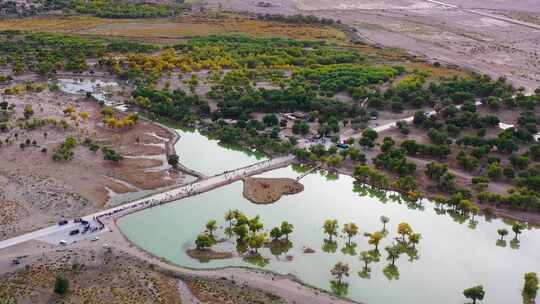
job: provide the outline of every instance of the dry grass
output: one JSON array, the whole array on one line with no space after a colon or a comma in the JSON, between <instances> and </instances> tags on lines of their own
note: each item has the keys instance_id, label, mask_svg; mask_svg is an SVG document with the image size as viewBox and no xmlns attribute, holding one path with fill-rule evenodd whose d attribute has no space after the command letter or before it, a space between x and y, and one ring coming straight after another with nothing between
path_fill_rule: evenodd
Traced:
<instances>
[{"instance_id":1,"label":"dry grass","mask_svg":"<svg viewBox=\"0 0 540 304\"><path fill-rule=\"evenodd\" d=\"M466 78L470 77L470 73L460 69L448 68L443 66L437 67L433 65L423 62L409 62L401 64L408 70L412 71L416 70L426 72L428 73L430 78L435 79L446 77L447 78L454 77L454 76Z\"/></svg>"},{"instance_id":2,"label":"dry grass","mask_svg":"<svg viewBox=\"0 0 540 304\"><path fill-rule=\"evenodd\" d=\"M128 22L130 20L116 19L105 19L87 16L57 16L53 17L41 17L10 19L6 19L0 20L0 30L14 30L37 31L58 32L63 33L76 32L95 27L110 24L120 24L124 22Z\"/></svg>"},{"instance_id":3,"label":"dry grass","mask_svg":"<svg viewBox=\"0 0 540 304\"><path fill-rule=\"evenodd\" d=\"M197 17L191 16L176 18L148 19L107 19L85 16L42 17L18 19L0 20L0 30L16 30L60 32L84 35L135 38L157 42L173 42L187 37L217 34L246 34L264 37L287 37L299 39L321 39L333 42L346 42L346 34L332 27L291 24L254 20L246 17L235 15L220 15L216 16Z\"/></svg>"}]
</instances>

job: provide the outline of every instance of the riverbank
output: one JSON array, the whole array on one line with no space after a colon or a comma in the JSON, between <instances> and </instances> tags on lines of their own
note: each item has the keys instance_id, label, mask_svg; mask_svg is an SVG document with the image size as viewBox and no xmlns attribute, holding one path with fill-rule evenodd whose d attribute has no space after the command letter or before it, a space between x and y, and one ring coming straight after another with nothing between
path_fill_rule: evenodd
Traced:
<instances>
[{"instance_id":1,"label":"riverbank","mask_svg":"<svg viewBox=\"0 0 540 304\"><path fill-rule=\"evenodd\" d=\"M515 210L500 208L490 205L484 205L473 202L473 203L480 208L483 214L492 213L492 216L497 216L507 220L523 222L531 225L540 226L540 214ZM435 199L435 195L429 192L426 184L421 183L420 188L421 198L425 198L432 201ZM354 168L342 167L337 170L338 174L342 174L347 175L354 178ZM395 187L391 183L388 189L379 188L379 190L384 191L393 191L399 193L403 195L408 195L405 193L401 193L401 191ZM371 187L378 188L374 185L370 185L368 181L363 183Z\"/></svg>"}]
</instances>

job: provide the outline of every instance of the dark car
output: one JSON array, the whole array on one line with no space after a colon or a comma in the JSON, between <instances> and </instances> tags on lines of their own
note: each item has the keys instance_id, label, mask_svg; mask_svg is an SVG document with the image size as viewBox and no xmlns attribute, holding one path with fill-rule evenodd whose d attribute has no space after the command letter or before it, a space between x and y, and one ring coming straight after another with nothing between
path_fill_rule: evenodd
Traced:
<instances>
[{"instance_id":1,"label":"dark car","mask_svg":"<svg viewBox=\"0 0 540 304\"><path fill-rule=\"evenodd\" d=\"M75 229L75 230L70 231L69 235L75 235L80 233L79 229Z\"/></svg>"},{"instance_id":2,"label":"dark car","mask_svg":"<svg viewBox=\"0 0 540 304\"><path fill-rule=\"evenodd\" d=\"M75 218L74 221L74 223L79 223L83 220L80 218Z\"/></svg>"},{"instance_id":3,"label":"dark car","mask_svg":"<svg viewBox=\"0 0 540 304\"><path fill-rule=\"evenodd\" d=\"M58 222L58 225L61 225L59 226L67 224L69 222L66 220L62 220Z\"/></svg>"}]
</instances>

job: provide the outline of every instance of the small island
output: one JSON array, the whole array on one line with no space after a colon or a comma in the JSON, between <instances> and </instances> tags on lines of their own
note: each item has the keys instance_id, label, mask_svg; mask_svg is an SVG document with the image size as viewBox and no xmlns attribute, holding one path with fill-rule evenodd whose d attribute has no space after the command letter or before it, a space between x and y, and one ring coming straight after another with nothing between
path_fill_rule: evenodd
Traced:
<instances>
[{"instance_id":1,"label":"small island","mask_svg":"<svg viewBox=\"0 0 540 304\"><path fill-rule=\"evenodd\" d=\"M243 194L246 199L256 204L270 204L279 200L283 194L295 194L304 190L304 186L296 180L291 178L255 178L249 177L244 179L244 187Z\"/></svg>"},{"instance_id":2,"label":"small island","mask_svg":"<svg viewBox=\"0 0 540 304\"><path fill-rule=\"evenodd\" d=\"M231 252L225 252L215 251L211 249L188 249L186 252L190 257L198 260L202 262L206 262L211 260L228 259L234 257L233 253Z\"/></svg>"}]
</instances>

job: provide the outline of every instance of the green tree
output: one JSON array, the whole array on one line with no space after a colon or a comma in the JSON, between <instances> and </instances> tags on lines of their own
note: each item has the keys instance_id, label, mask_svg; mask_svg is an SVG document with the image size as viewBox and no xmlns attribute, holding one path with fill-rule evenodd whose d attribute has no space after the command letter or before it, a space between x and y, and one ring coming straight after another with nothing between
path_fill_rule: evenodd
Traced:
<instances>
[{"instance_id":1,"label":"green tree","mask_svg":"<svg viewBox=\"0 0 540 304\"><path fill-rule=\"evenodd\" d=\"M217 228L217 221L212 219L207 222L205 226L210 236L213 237L213 233Z\"/></svg>"},{"instance_id":2,"label":"green tree","mask_svg":"<svg viewBox=\"0 0 540 304\"><path fill-rule=\"evenodd\" d=\"M15 298L11 296L7 295L0 295L0 304L17 304L17 302Z\"/></svg>"},{"instance_id":3,"label":"green tree","mask_svg":"<svg viewBox=\"0 0 540 304\"><path fill-rule=\"evenodd\" d=\"M248 245L256 254L258 253L258 249L262 248L268 241L268 238L266 233L262 233L256 234L258 233L253 233L248 239Z\"/></svg>"},{"instance_id":4,"label":"green tree","mask_svg":"<svg viewBox=\"0 0 540 304\"><path fill-rule=\"evenodd\" d=\"M506 229L498 229L497 232L500 235L501 239L502 241L507 234L508 236L509 231Z\"/></svg>"},{"instance_id":5,"label":"green tree","mask_svg":"<svg viewBox=\"0 0 540 304\"><path fill-rule=\"evenodd\" d=\"M524 276L524 286L522 291L523 303L526 304L534 304L537 296L537 294L539 287L539 280L537 274L533 272L529 272L531 273L526 273Z\"/></svg>"},{"instance_id":6,"label":"green tree","mask_svg":"<svg viewBox=\"0 0 540 304\"><path fill-rule=\"evenodd\" d=\"M248 221L248 226L250 231L254 233L258 232L259 230L263 229L263 225L260 221L260 216L258 215Z\"/></svg>"},{"instance_id":7,"label":"green tree","mask_svg":"<svg viewBox=\"0 0 540 304\"><path fill-rule=\"evenodd\" d=\"M378 133L374 130L370 128L368 128L364 130L362 134L362 137L364 137L368 138L373 141L374 140L378 137Z\"/></svg>"},{"instance_id":8,"label":"green tree","mask_svg":"<svg viewBox=\"0 0 540 304\"><path fill-rule=\"evenodd\" d=\"M487 170L487 174L490 179L493 180L497 180L501 178L503 173L503 170L499 163L495 162L494 162L490 164Z\"/></svg>"},{"instance_id":9,"label":"green tree","mask_svg":"<svg viewBox=\"0 0 540 304\"><path fill-rule=\"evenodd\" d=\"M239 241L244 241L248 235L249 231L248 225L246 224L239 224L241 225L236 225L233 227L233 231L234 233L237 237Z\"/></svg>"},{"instance_id":10,"label":"green tree","mask_svg":"<svg viewBox=\"0 0 540 304\"><path fill-rule=\"evenodd\" d=\"M360 262L361 260L364 264L364 270L367 270L368 268L369 263L371 263L375 261L375 258L371 252L367 251L364 251L360 253Z\"/></svg>"},{"instance_id":11,"label":"green tree","mask_svg":"<svg viewBox=\"0 0 540 304\"><path fill-rule=\"evenodd\" d=\"M485 292L483 288L484 287L480 285L465 289L463 292L464 296L469 299L473 300L473 304L475 304L477 300L483 300L484 296L485 296Z\"/></svg>"},{"instance_id":12,"label":"green tree","mask_svg":"<svg viewBox=\"0 0 540 304\"><path fill-rule=\"evenodd\" d=\"M351 238L356 235L358 234L358 226L354 223L346 223L345 225L344 223L343 230L342 228L343 233L347 234L348 238L348 243L350 246L351 242Z\"/></svg>"},{"instance_id":13,"label":"green tree","mask_svg":"<svg viewBox=\"0 0 540 304\"><path fill-rule=\"evenodd\" d=\"M330 242L331 240L332 242L333 236L337 236L338 225L338 221L334 219L335 220L331 220L329 219L324 222L323 227L325 233L328 234Z\"/></svg>"},{"instance_id":14,"label":"green tree","mask_svg":"<svg viewBox=\"0 0 540 304\"><path fill-rule=\"evenodd\" d=\"M387 250L388 255L387 260L391 261L391 265L395 265L395 260L398 259L401 253L401 252L398 246L396 245L391 245L393 246L389 246L385 247L386 252Z\"/></svg>"},{"instance_id":15,"label":"green tree","mask_svg":"<svg viewBox=\"0 0 540 304\"><path fill-rule=\"evenodd\" d=\"M270 232L270 237L274 240L272 241L277 241L283 235L281 230L280 227L274 227Z\"/></svg>"},{"instance_id":16,"label":"green tree","mask_svg":"<svg viewBox=\"0 0 540 304\"><path fill-rule=\"evenodd\" d=\"M285 234L285 238L288 242L288 235L292 233L294 228L294 226L290 223L286 222L288 221L283 221L280 226L281 232L284 236Z\"/></svg>"},{"instance_id":17,"label":"green tree","mask_svg":"<svg viewBox=\"0 0 540 304\"><path fill-rule=\"evenodd\" d=\"M514 224L513 223L512 230L515 234L515 239L517 239L519 234L521 234L523 229L525 228L522 224L518 223Z\"/></svg>"},{"instance_id":18,"label":"green tree","mask_svg":"<svg viewBox=\"0 0 540 304\"><path fill-rule=\"evenodd\" d=\"M330 271L331 274L336 278L337 282L338 286L339 285L343 284L343 278L344 276L348 277L350 269L348 263L339 262L334 265L334 266Z\"/></svg>"},{"instance_id":19,"label":"green tree","mask_svg":"<svg viewBox=\"0 0 540 304\"><path fill-rule=\"evenodd\" d=\"M233 210L228 210L225 214L224 218L225 220L225 221L229 222L229 227L232 227L233 220L235 219L235 211Z\"/></svg>"},{"instance_id":20,"label":"green tree","mask_svg":"<svg viewBox=\"0 0 540 304\"><path fill-rule=\"evenodd\" d=\"M209 248L214 244L214 240L213 237L208 234L204 233L198 235L195 241L196 248L199 250L204 250Z\"/></svg>"},{"instance_id":21,"label":"green tree","mask_svg":"<svg viewBox=\"0 0 540 304\"><path fill-rule=\"evenodd\" d=\"M278 124L279 122L279 120L276 115L272 114L266 114L263 118L263 123L268 127L274 126Z\"/></svg>"},{"instance_id":22,"label":"green tree","mask_svg":"<svg viewBox=\"0 0 540 304\"><path fill-rule=\"evenodd\" d=\"M54 288L54 292L60 295L64 295L68 292L69 286L69 280L63 274L59 274L56 278Z\"/></svg>"}]
</instances>

